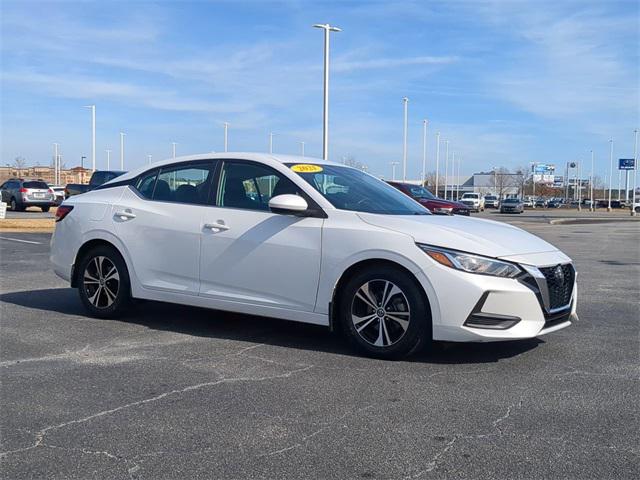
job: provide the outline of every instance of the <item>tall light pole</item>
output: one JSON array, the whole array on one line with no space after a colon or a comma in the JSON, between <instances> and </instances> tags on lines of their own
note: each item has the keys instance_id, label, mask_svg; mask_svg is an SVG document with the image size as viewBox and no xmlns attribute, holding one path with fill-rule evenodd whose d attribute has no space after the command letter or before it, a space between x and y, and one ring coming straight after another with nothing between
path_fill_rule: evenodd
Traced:
<instances>
[{"instance_id":1,"label":"tall light pole","mask_svg":"<svg viewBox=\"0 0 640 480\"><path fill-rule=\"evenodd\" d=\"M423 155L422 164L421 183L423 186L426 178L426 168L427 146L427 132L428 120L424 118L423 123Z\"/></svg>"},{"instance_id":2,"label":"tall light pole","mask_svg":"<svg viewBox=\"0 0 640 480\"><path fill-rule=\"evenodd\" d=\"M578 160L576 167L576 172L575 174L576 178L577 196L574 192L574 199L578 198L577 199L578 204L577 205L577 210L581 212L581 202L582 178L581 180L582 172L582 160Z\"/></svg>"},{"instance_id":3,"label":"tall light pole","mask_svg":"<svg viewBox=\"0 0 640 480\"><path fill-rule=\"evenodd\" d=\"M591 155L591 163L590 184L590 211L595 211L594 187L593 183L594 179L594 151L592 150L590 151Z\"/></svg>"},{"instance_id":4,"label":"tall light pole","mask_svg":"<svg viewBox=\"0 0 640 480\"><path fill-rule=\"evenodd\" d=\"M109 149L106 150L107 158L107 170L110 170L110 158L111 150Z\"/></svg>"},{"instance_id":5,"label":"tall light pole","mask_svg":"<svg viewBox=\"0 0 640 480\"><path fill-rule=\"evenodd\" d=\"M90 108L92 116L92 171L96 170L96 105L86 105L85 108Z\"/></svg>"},{"instance_id":6,"label":"tall light pole","mask_svg":"<svg viewBox=\"0 0 640 480\"><path fill-rule=\"evenodd\" d=\"M398 162L390 162L390 164L392 167L392 181L395 181L396 179L396 166L400 163Z\"/></svg>"},{"instance_id":7,"label":"tall light pole","mask_svg":"<svg viewBox=\"0 0 640 480\"><path fill-rule=\"evenodd\" d=\"M124 138L126 134L122 132L120 132L120 171L124 170Z\"/></svg>"},{"instance_id":8,"label":"tall light pole","mask_svg":"<svg viewBox=\"0 0 640 480\"><path fill-rule=\"evenodd\" d=\"M638 129L634 129L634 158L633 181L633 188L632 197L631 212L631 216L635 216L636 214L635 208L636 200L637 179L638 161Z\"/></svg>"},{"instance_id":9,"label":"tall light pole","mask_svg":"<svg viewBox=\"0 0 640 480\"><path fill-rule=\"evenodd\" d=\"M176 148L177 142L172 142L172 158L175 159L176 157Z\"/></svg>"},{"instance_id":10,"label":"tall light pole","mask_svg":"<svg viewBox=\"0 0 640 480\"><path fill-rule=\"evenodd\" d=\"M404 117L403 124L403 181L406 182L407 164L407 151L408 129L408 98L404 96L402 100L403 102L403 113Z\"/></svg>"},{"instance_id":11,"label":"tall light pole","mask_svg":"<svg viewBox=\"0 0 640 480\"><path fill-rule=\"evenodd\" d=\"M440 132L437 132L436 135L436 172L435 187L435 191L433 192L436 197L438 196L439 172L439 167L440 145Z\"/></svg>"},{"instance_id":12,"label":"tall light pole","mask_svg":"<svg viewBox=\"0 0 640 480\"><path fill-rule=\"evenodd\" d=\"M328 145L329 123L329 77L330 37L330 32L338 32L342 31L340 28L326 24L314 24L313 28L319 28L324 30L324 92L323 115L323 159L328 161Z\"/></svg>"},{"instance_id":13,"label":"tall light pole","mask_svg":"<svg viewBox=\"0 0 640 480\"><path fill-rule=\"evenodd\" d=\"M301 146L301 155L304 159L305 155L305 143L306 142L303 141L299 142Z\"/></svg>"},{"instance_id":14,"label":"tall light pole","mask_svg":"<svg viewBox=\"0 0 640 480\"><path fill-rule=\"evenodd\" d=\"M150 154L147 155L148 161L148 163L151 164L152 162L152 155Z\"/></svg>"},{"instance_id":15,"label":"tall light pole","mask_svg":"<svg viewBox=\"0 0 640 480\"><path fill-rule=\"evenodd\" d=\"M272 154L273 152L273 138L274 134L275 133L271 132L269 134L269 153Z\"/></svg>"},{"instance_id":16,"label":"tall light pole","mask_svg":"<svg viewBox=\"0 0 640 480\"><path fill-rule=\"evenodd\" d=\"M56 185L58 184L58 165L59 143L53 143L54 149L54 180L53 180Z\"/></svg>"},{"instance_id":17,"label":"tall light pole","mask_svg":"<svg viewBox=\"0 0 640 480\"><path fill-rule=\"evenodd\" d=\"M612 182L613 160L613 140L611 139L609 140L610 146L610 162L609 179L609 183L608 202L607 211L610 212L611 210L611 198Z\"/></svg>"},{"instance_id":18,"label":"tall light pole","mask_svg":"<svg viewBox=\"0 0 640 480\"><path fill-rule=\"evenodd\" d=\"M224 152L228 152L228 128L229 124L228 122L224 122Z\"/></svg>"},{"instance_id":19,"label":"tall light pole","mask_svg":"<svg viewBox=\"0 0 640 480\"><path fill-rule=\"evenodd\" d=\"M448 189L447 190L448 174L449 152L449 140L445 140L445 172L444 193L444 198L446 201L447 197L447 193Z\"/></svg>"},{"instance_id":20,"label":"tall light pole","mask_svg":"<svg viewBox=\"0 0 640 480\"><path fill-rule=\"evenodd\" d=\"M460 178L461 160L461 156L459 156L458 161L457 179L456 196L456 201L459 201L460 195L459 197L460 189Z\"/></svg>"}]
</instances>

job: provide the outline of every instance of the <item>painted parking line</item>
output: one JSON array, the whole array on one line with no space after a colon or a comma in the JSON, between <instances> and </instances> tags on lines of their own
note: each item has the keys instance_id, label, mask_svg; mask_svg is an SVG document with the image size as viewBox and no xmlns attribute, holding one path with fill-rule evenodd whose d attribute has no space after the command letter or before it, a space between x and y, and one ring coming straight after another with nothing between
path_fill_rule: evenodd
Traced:
<instances>
[{"instance_id":1,"label":"painted parking line","mask_svg":"<svg viewBox=\"0 0 640 480\"><path fill-rule=\"evenodd\" d=\"M38 245L43 243L41 242L40 242L25 240L7 237L0 237L1 240L6 240L23 243L32 244L36 244Z\"/></svg>"}]
</instances>

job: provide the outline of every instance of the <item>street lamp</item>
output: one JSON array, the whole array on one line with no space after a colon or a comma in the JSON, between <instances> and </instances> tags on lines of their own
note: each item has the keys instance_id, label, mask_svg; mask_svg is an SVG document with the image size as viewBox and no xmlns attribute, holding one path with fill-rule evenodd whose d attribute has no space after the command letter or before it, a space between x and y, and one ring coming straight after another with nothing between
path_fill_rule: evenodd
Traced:
<instances>
[{"instance_id":1,"label":"street lamp","mask_svg":"<svg viewBox=\"0 0 640 480\"><path fill-rule=\"evenodd\" d=\"M106 150L107 158L107 170L110 170L110 158L111 150L109 149Z\"/></svg>"},{"instance_id":2,"label":"street lamp","mask_svg":"<svg viewBox=\"0 0 640 480\"><path fill-rule=\"evenodd\" d=\"M407 164L407 149L408 127L408 98L404 96L402 100L403 102L404 121L403 128L403 181L406 182Z\"/></svg>"},{"instance_id":3,"label":"street lamp","mask_svg":"<svg viewBox=\"0 0 640 480\"><path fill-rule=\"evenodd\" d=\"M428 120L424 118L423 123L423 153L422 170L421 181L423 185L426 178L426 167L427 145L427 132Z\"/></svg>"},{"instance_id":4,"label":"street lamp","mask_svg":"<svg viewBox=\"0 0 640 480\"><path fill-rule=\"evenodd\" d=\"M435 191L433 192L436 197L438 196L439 176L439 166L440 144L440 132L437 132L436 135L437 142L436 143L436 172L435 187Z\"/></svg>"},{"instance_id":5,"label":"street lamp","mask_svg":"<svg viewBox=\"0 0 640 480\"><path fill-rule=\"evenodd\" d=\"M395 181L396 179L395 175L396 173L396 166L400 163L398 162L390 162L390 164L392 167L392 181Z\"/></svg>"},{"instance_id":6,"label":"street lamp","mask_svg":"<svg viewBox=\"0 0 640 480\"><path fill-rule=\"evenodd\" d=\"M301 155L304 159L305 155L305 143L306 142L303 141L299 142L301 146Z\"/></svg>"},{"instance_id":7,"label":"street lamp","mask_svg":"<svg viewBox=\"0 0 640 480\"><path fill-rule=\"evenodd\" d=\"M613 160L613 140L611 139L609 140L610 146L610 163L609 180L609 184L608 201L607 212L611 212L611 198L612 182Z\"/></svg>"},{"instance_id":8,"label":"street lamp","mask_svg":"<svg viewBox=\"0 0 640 480\"><path fill-rule=\"evenodd\" d=\"M124 169L124 137L126 134L122 132L120 132L120 170L123 171Z\"/></svg>"},{"instance_id":9,"label":"street lamp","mask_svg":"<svg viewBox=\"0 0 640 480\"><path fill-rule=\"evenodd\" d=\"M87 105L83 108L90 108L92 115L92 171L96 171L96 118L95 114L96 110L96 105Z\"/></svg>"},{"instance_id":10,"label":"street lamp","mask_svg":"<svg viewBox=\"0 0 640 480\"><path fill-rule=\"evenodd\" d=\"M224 152L228 152L228 129L229 123L225 122L224 123Z\"/></svg>"},{"instance_id":11,"label":"street lamp","mask_svg":"<svg viewBox=\"0 0 640 480\"><path fill-rule=\"evenodd\" d=\"M57 186L58 182L58 156L59 150L58 152L59 147L59 143L53 143L54 149L54 182Z\"/></svg>"},{"instance_id":12,"label":"street lamp","mask_svg":"<svg viewBox=\"0 0 640 480\"><path fill-rule=\"evenodd\" d=\"M176 157L176 147L177 143L176 142L172 142L172 158L175 159Z\"/></svg>"},{"instance_id":13,"label":"street lamp","mask_svg":"<svg viewBox=\"0 0 640 480\"><path fill-rule=\"evenodd\" d=\"M273 138L274 134L275 133L271 132L269 134L269 153L272 154L273 152Z\"/></svg>"},{"instance_id":14,"label":"street lamp","mask_svg":"<svg viewBox=\"0 0 640 480\"><path fill-rule=\"evenodd\" d=\"M635 216L636 214L635 208L636 200L637 179L638 161L638 129L634 129L634 158L633 181L633 188L631 208L631 216Z\"/></svg>"},{"instance_id":15,"label":"street lamp","mask_svg":"<svg viewBox=\"0 0 640 480\"><path fill-rule=\"evenodd\" d=\"M594 187L593 183L594 179L594 151L592 150L590 151L591 155L591 163L590 184L590 211L595 211L594 191Z\"/></svg>"},{"instance_id":16,"label":"street lamp","mask_svg":"<svg viewBox=\"0 0 640 480\"><path fill-rule=\"evenodd\" d=\"M330 32L338 32L342 31L340 28L326 24L314 24L313 28L319 28L324 30L324 92L323 115L323 159L328 161L328 136L329 124L328 120L329 110L329 66L330 44L329 40Z\"/></svg>"},{"instance_id":17,"label":"street lamp","mask_svg":"<svg viewBox=\"0 0 640 480\"><path fill-rule=\"evenodd\" d=\"M151 164L152 162L152 155L150 154L147 155L148 161L148 163Z\"/></svg>"},{"instance_id":18,"label":"street lamp","mask_svg":"<svg viewBox=\"0 0 640 480\"><path fill-rule=\"evenodd\" d=\"M445 172L444 193L444 198L446 201L447 197L447 187L448 173L449 151L449 140L446 140L445 143L446 150L445 151Z\"/></svg>"}]
</instances>

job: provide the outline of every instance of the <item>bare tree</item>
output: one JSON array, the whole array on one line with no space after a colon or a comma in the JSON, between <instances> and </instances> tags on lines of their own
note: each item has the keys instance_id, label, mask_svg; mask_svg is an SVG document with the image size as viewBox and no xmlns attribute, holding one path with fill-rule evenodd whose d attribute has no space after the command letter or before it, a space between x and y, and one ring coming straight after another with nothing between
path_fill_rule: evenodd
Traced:
<instances>
[{"instance_id":1,"label":"bare tree","mask_svg":"<svg viewBox=\"0 0 640 480\"><path fill-rule=\"evenodd\" d=\"M368 165L360 162L356 160L356 158L352 155L348 155L344 157L343 158L343 164L360 170L366 171L370 170L369 169Z\"/></svg>"},{"instance_id":2,"label":"bare tree","mask_svg":"<svg viewBox=\"0 0 640 480\"><path fill-rule=\"evenodd\" d=\"M503 199L506 190L514 185L514 175L505 167L501 167L493 171L495 191L500 201Z\"/></svg>"}]
</instances>

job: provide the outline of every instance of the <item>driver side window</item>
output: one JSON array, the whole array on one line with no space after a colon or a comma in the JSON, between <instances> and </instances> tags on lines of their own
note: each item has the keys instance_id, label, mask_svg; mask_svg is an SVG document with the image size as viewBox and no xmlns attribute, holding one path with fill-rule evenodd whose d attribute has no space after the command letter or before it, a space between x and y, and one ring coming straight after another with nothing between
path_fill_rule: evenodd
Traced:
<instances>
[{"instance_id":1,"label":"driver side window","mask_svg":"<svg viewBox=\"0 0 640 480\"><path fill-rule=\"evenodd\" d=\"M221 207L269 211L269 201L272 197L284 194L299 194L300 190L292 181L269 167L259 164L240 162L225 162L220 177L218 192L217 205Z\"/></svg>"}]
</instances>

